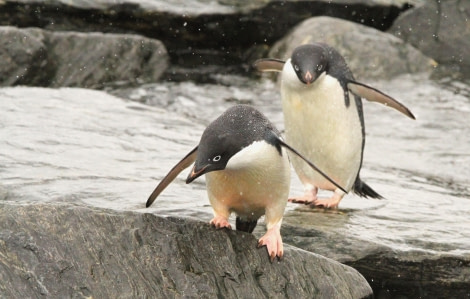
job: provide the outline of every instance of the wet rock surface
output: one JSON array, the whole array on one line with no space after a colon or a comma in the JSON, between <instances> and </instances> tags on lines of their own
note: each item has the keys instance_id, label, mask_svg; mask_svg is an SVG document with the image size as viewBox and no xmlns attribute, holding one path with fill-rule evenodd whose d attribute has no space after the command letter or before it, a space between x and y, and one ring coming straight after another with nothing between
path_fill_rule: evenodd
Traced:
<instances>
[{"instance_id":1,"label":"wet rock surface","mask_svg":"<svg viewBox=\"0 0 470 299\"><path fill-rule=\"evenodd\" d=\"M366 280L354 269L329 259L286 245L285 258L279 262L270 263L265 248L256 248L257 240L250 234L226 230L215 230L207 224L185 218L163 218L150 214L105 210L57 204L20 206L1 204L0 215L0 272L1 282L0 291L3 297L13 298L68 297L133 298L142 296L160 298L198 297L261 298L372 298L372 291Z\"/></svg>"},{"instance_id":2,"label":"wet rock surface","mask_svg":"<svg viewBox=\"0 0 470 299\"><path fill-rule=\"evenodd\" d=\"M284 225L281 233L285 242L308 251L313 252L331 258L354 268L364 275L374 291L375 298L467 298L470 294L470 284L466 278L470 273L470 255L463 256L456 254L439 254L421 251L407 251L395 250L389 247L347 236L333 231L317 230L309 230L288 225Z\"/></svg>"}]
</instances>

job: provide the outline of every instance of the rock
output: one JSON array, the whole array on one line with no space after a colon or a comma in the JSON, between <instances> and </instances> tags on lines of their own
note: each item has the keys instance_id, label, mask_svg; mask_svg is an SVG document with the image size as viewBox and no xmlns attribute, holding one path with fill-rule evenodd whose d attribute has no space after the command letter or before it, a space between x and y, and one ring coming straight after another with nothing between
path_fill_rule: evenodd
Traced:
<instances>
[{"instance_id":1,"label":"rock","mask_svg":"<svg viewBox=\"0 0 470 299\"><path fill-rule=\"evenodd\" d=\"M389 32L390 32L419 49L425 54L434 59L440 64L447 66L453 66L456 70L461 72L465 75L470 75L470 32L470 1L446 0L444 1L426 1L426 3L404 13L397 18Z\"/></svg>"},{"instance_id":2,"label":"rock","mask_svg":"<svg viewBox=\"0 0 470 299\"><path fill-rule=\"evenodd\" d=\"M21 27L38 27L53 31L93 31L122 33L132 32L162 41L168 50L173 66L166 75L167 80L184 80L189 79L199 81L207 78L206 74L214 72L214 64L219 67L215 70L220 73L246 73L252 61L265 56L270 46L300 22L311 17L324 15L341 18L383 30L388 29L399 14L409 8L409 2L404 0L349 0L346 5L344 0L291 1L264 0L250 1L239 1L225 0L208 2L200 0L186 1L184 6L180 1L150 0L142 1L133 0L115 1L109 0L95 1L81 0L77 1L59 0L45 1L9 0L0 2L0 24Z\"/></svg>"},{"instance_id":3,"label":"rock","mask_svg":"<svg viewBox=\"0 0 470 299\"><path fill-rule=\"evenodd\" d=\"M331 230L327 231L320 229L307 229L297 226L283 224L282 233L284 242L315 253L328 257L352 267L359 271L367 280L373 289L375 298L464 298L470 297L470 282L467 278L470 274L470 255L437 254L431 251L430 252L414 250L410 251L396 250L386 246L373 243ZM331 228L335 225L330 223Z\"/></svg>"},{"instance_id":4,"label":"rock","mask_svg":"<svg viewBox=\"0 0 470 299\"><path fill-rule=\"evenodd\" d=\"M45 79L37 75L43 73L50 73L50 70L44 70L48 64L48 53L46 45L44 43L44 36L40 34L38 30L22 30L12 27L0 27L0 38L2 41L2 46L0 46L0 86L25 85L42 85Z\"/></svg>"},{"instance_id":5,"label":"rock","mask_svg":"<svg viewBox=\"0 0 470 299\"><path fill-rule=\"evenodd\" d=\"M209 121L237 102L250 103L262 111L281 129L283 123L278 88L269 80L256 81L245 77L226 76L213 85L190 82L161 82L115 92L120 98L101 91L73 88L43 88L17 87L0 89L0 200L24 205L32 201L54 205L59 202L132 211L141 210L159 215L194 217L208 223L212 215L203 180L191 185L185 185L185 173L175 180L151 209L143 209L145 201L158 182L199 140L201 133ZM379 190L387 199L377 201L348 196L337 211L326 211L288 204L284 218L282 235L284 242L356 267L369 282L378 298L380 293L417 298L408 294L433 294L435 298L465 298L469 296L441 296L470 289L467 264L470 259L470 231L463 229L470 226L470 182L469 144L470 128L467 124L470 86L457 82L439 84L423 76L411 75L372 84L407 102L419 117L417 122L410 122L378 105L364 102L367 134L364 179ZM303 191L301 183L294 177L291 194L296 195ZM261 222L254 236L260 237L265 231ZM422 260L413 259L407 253L412 250L415 257L423 256ZM0 248L0 270L2 257Z\"/></svg>"},{"instance_id":6,"label":"rock","mask_svg":"<svg viewBox=\"0 0 470 299\"><path fill-rule=\"evenodd\" d=\"M274 45L269 53L269 57L287 59L291 54L294 48L299 45L311 42L324 42L335 48L342 54L356 78L360 81L366 79L387 79L407 73L427 72L431 70L431 60L422 54L416 49L390 34L384 33L369 27L343 20L327 17L315 17L307 20L298 25L288 34Z\"/></svg>"},{"instance_id":7,"label":"rock","mask_svg":"<svg viewBox=\"0 0 470 299\"><path fill-rule=\"evenodd\" d=\"M363 277L354 269L331 260L287 245L285 257L281 262L270 263L265 248L256 249L257 241L253 235L234 231L212 229L208 224L193 220L180 218L163 218L150 214L105 210L58 204L14 205L3 203L0 210L0 296L9 298L60 297L131 298L144 296L156 298L207 297L244 298L372 298L372 291Z\"/></svg>"},{"instance_id":8,"label":"rock","mask_svg":"<svg viewBox=\"0 0 470 299\"><path fill-rule=\"evenodd\" d=\"M102 88L108 84L119 82L130 84L154 82L158 80L167 68L169 59L165 48L161 42L135 35L67 32L50 32L39 29L20 29L12 27L0 27L0 39L7 41L0 49L0 56L4 65L0 69L0 85L32 85L56 87L65 86L75 86L97 88Z\"/></svg>"}]
</instances>

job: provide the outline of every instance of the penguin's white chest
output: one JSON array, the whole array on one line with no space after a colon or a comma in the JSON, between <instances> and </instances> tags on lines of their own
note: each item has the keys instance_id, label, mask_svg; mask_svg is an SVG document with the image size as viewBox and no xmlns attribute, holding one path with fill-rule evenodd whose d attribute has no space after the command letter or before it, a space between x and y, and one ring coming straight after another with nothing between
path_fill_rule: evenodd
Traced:
<instances>
[{"instance_id":1,"label":"penguin's white chest","mask_svg":"<svg viewBox=\"0 0 470 299\"><path fill-rule=\"evenodd\" d=\"M216 213L224 214L224 211L234 212L242 218L257 219L263 215L267 209L273 209L277 211L281 219L286 204L290 185L290 167L288 157L286 152L283 148L281 156L275 147L263 141L258 141L233 156L229 161L225 170L209 172L206 176L206 181L208 194L210 202Z\"/></svg>"},{"instance_id":2,"label":"penguin's white chest","mask_svg":"<svg viewBox=\"0 0 470 299\"><path fill-rule=\"evenodd\" d=\"M349 191L353 185L361 165L362 153L362 143L363 137L360 116L352 95L348 107L345 102L344 92L338 80L324 73L312 84L306 85L300 82L295 73L289 60L285 65L282 74L281 93L286 133L286 141L295 148L345 189ZM292 157L292 163L299 177L304 184L310 184L323 189L332 190L337 189L331 183L296 157Z\"/></svg>"}]
</instances>

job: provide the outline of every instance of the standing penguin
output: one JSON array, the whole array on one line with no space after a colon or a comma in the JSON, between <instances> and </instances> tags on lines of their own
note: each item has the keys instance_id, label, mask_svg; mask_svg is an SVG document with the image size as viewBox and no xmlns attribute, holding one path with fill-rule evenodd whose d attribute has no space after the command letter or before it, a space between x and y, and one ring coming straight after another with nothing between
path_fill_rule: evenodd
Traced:
<instances>
[{"instance_id":1,"label":"standing penguin","mask_svg":"<svg viewBox=\"0 0 470 299\"><path fill-rule=\"evenodd\" d=\"M294 147L309 160L315 161L317 165L348 191L352 190L357 194L364 197L381 198L379 194L361 180L359 174L362 163L365 140L364 118L361 97L395 108L409 117L415 119L410 110L394 99L378 90L356 81L342 56L334 48L322 43L313 43L297 47L287 61L272 59L262 59L255 62L254 67L260 71L281 71L281 94L286 134L286 141ZM297 174L304 186L304 196L289 198L291 202L311 204L328 208L336 208L346 193L326 180L314 170L303 165L297 157L292 157L292 163ZM317 198L318 188L333 191L333 195L325 200Z\"/></svg>"},{"instance_id":2,"label":"standing penguin","mask_svg":"<svg viewBox=\"0 0 470 299\"><path fill-rule=\"evenodd\" d=\"M283 255L283 247L280 229L290 185L290 166L286 149L303 161L322 175L333 185L340 189L343 189L292 148L281 140L279 133L266 117L254 108L246 105L238 105L230 108L208 126L203 133L199 144L182 159L164 178L149 197L146 206L150 206L161 192L175 179L177 175L196 161L186 181L188 184L205 173L208 197L214 212L214 218L209 222L217 228L232 228L227 219L233 211L237 214L235 229L251 233L256 226L259 218L264 214L267 227L267 233L259 239L259 246L266 246L272 262L276 256L280 259Z\"/></svg>"}]
</instances>

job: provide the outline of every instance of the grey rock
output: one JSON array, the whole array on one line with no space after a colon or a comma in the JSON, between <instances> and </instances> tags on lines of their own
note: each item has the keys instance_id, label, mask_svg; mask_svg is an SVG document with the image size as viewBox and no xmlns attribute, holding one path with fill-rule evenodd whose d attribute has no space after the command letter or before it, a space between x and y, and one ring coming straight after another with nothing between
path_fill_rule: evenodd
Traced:
<instances>
[{"instance_id":1,"label":"grey rock","mask_svg":"<svg viewBox=\"0 0 470 299\"><path fill-rule=\"evenodd\" d=\"M163 0L99 0L95 1L89 0L77 0L73 1L65 0L49 0L45 1L37 0L9 0L4 3L14 3L26 5L33 5L38 4L46 6L59 6L76 8L81 9L90 9L114 12L119 12L124 8L131 10L137 10L147 12L164 12L164 13L194 16L212 14L226 14L247 13L254 10L261 9L280 1L274 0L253 0L249 1L231 0L220 0L216 1L198 0L185 1L183 0L173 0L169 1ZM352 8L367 7L371 8L376 7L400 7L412 5L417 5L425 1L423 0L305 0L301 1L295 0L286 0L281 6L298 5L308 6L312 3L318 5L328 4L333 7L338 6L348 6Z\"/></svg>"},{"instance_id":2,"label":"grey rock","mask_svg":"<svg viewBox=\"0 0 470 299\"><path fill-rule=\"evenodd\" d=\"M48 53L46 45L44 43L44 36L38 33L38 31L20 30L13 27L0 27L0 40L2 40L2 46L0 46L0 86L6 86L27 84L36 85L42 85L41 78L38 78L37 74L42 73L48 64Z\"/></svg>"},{"instance_id":3,"label":"grey rock","mask_svg":"<svg viewBox=\"0 0 470 299\"><path fill-rule=\"evenodd\" d=\"M298 219L299 225L295 226L283 224L282 232L284 242L309 251L328 257L352 267L359 271L367 280L373 289L375 298L464 298L470 297L470 281L466 278L470 273L470 256L449 253L445 254L437 254L431 251L411 250L412 251L397 250L384 245L369 242L332 230L326 230L319 225L319 229L303 228L301 224L302 220ZM326 217L330 222L328 227L335 227L335 218L319 216L318 222L324 221Z\"/></svg>"},{"instance_id":4,"label":"grey rock","mask_svg":"<svg viewBox=\"0 0 470 299\"><path fill-rule=\"evenodd\" d=\"M465 74L470 75L470 1L447 0L443 1L426 1L426 3L404 13L395 21L392 27L389 31L398 37L413 45L427 55L431 57L444 66L453 66Z\"/></svg>"},{"instance_id":5,"label":"grey rock","mask_svg":"<svg viewBox=\"0 0 470 299\"><path fill-rule=\"evenodd\" d=\"M165 48L161 42L136 35L68 32L51 32L38 29L20 29L12 27L0 27L0 39L6 41L0 49L0 56L3 64L0 68L0 85L6 86L23 84L55 87L68 86L99 88L118 82L130 84L156 82L166 70L169 63L169 58Z\"/></svg>"},{"instance_id":6,"label":"grey rock","mask_svg":"<svg viewBox=\"0 0 470 299\"><path fill-rule=\"evenodd\" d=\"M310 17L323 15L341 18L383 30L388 29L399 14L410 7L404 0L355 0L279 1L275 0L239 1L226 0L216 1L194 0L189 1L179 0L168 1L162 0L133 0L121 1L104 0L96 1L82 0L76 1L60 0L46 1L34 0L0 1L0 25L8 25L20 27L37 27L54 31L112 32L117 33L132 32L162 41L166 47L171 58L172 66L166 74L166 80L190 80L202 81L214 72L214 64L218 73L246 73L254 60L265 56L270 46L288 32L293 26Z\"/></svg>"},{"instance_id":7,"label":"grey rock","mask_svg":"<svg viewBox=\"0 0 470 299\"><path fill-rule=\"evenodd\" d=\"M324 42L335 48L342 54L356 78L360 81L364 79L389 79L399 75L411 73L428 72L432 70L431 60L422 54L415 48L390 34L385 33L366 26L343 20L327 17L316 17L307 20L298 25L287 35L273 46L269 53L269 57L284 59L289 58L294 48L302 44L313 42Z\"/></svg>"},{"instance_id":8,"label":"grey rock","mask_svg":"<svg viewBox=\"0 0 470 299\"><path fill-rule=\"evenodd\" d=\"M0 296L8 298L68 297L121 298L147 297L152 298L218 298L372 298L372 290L366 281L356 270L329 259L287 245L285 257L281 262L270 263L265 248L256 248L257 240L252 234L210 228L209 224L183 218L163 218L150 214L93 209L69 205L17 205L1 204L0 213Z\"/></svg>"}]
</instances>

